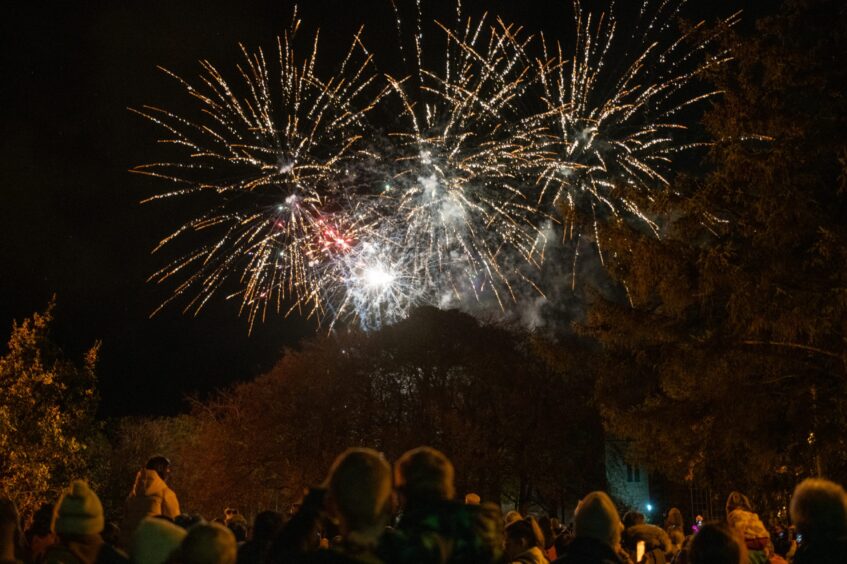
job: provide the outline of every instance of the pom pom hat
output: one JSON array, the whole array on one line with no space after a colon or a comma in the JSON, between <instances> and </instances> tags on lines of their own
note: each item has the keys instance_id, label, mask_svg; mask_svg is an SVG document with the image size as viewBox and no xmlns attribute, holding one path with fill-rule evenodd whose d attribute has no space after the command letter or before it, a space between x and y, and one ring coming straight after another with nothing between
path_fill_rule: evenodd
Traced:
<instances>
[{"instance_id":1,"label":"pom pom hat","mask_svg":"<svg viewBox=\"0 0 847 564\"><path fill-rule=\"evenodd\" d=\"M105 524L102 504L96 494L89 487L87 483L81 480L73 480L70 485L69 489L65 490L55 507L53 519L53 530L60 535L93 535L102 532Z\"/></svg>"}]
</instances>

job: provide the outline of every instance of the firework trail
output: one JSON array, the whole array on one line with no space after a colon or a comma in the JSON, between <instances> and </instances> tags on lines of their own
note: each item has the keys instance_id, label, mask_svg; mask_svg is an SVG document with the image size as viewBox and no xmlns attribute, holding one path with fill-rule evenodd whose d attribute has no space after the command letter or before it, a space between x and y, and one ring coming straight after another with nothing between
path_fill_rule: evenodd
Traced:
<instances>
[{"instance_id":1,"label":"firework trail","mask_svg":"<svg viewBox=\"0 0 847 564\"><path fill-rule=\"evenodd\" d=\"M368 329L404 317L411 307L420 303L453 304L490 295L504 311L526 290L543 295L543 283L533 279L555 223L562 237L574 240L574 280L580 240L594 239L601 259L600 223L636 219L658 234L658 227L644 208L658 191L668 190L674 155L698 145L683 138L685 108L716 94L700 85L701 74L726 60L726 53L712 54L714 42L736 16L709 31L700 23L681 33L669 33L684 0L643 4L636 32L621 33L615 14L587 15L575 1L575 44L570 50L497 19L464 20L457 1L455 25L437 23L437 42L423 32L423 11L418 0L410 50L404 39L404 23L394 2L401 53L409 72L403 76L379 74L359 32L331 79L316 73L317 35L305 60L293 51L299 21L278 41L278 67L267 63L263 51L247 52L233 84L206 60L197 87L169 72L200 105L196 119L151 106L136 111L168 132L163 141L183 148L183 160L142 165L132 171L169 180L176 188L151 200L201 194L213 201L206 210L163 240L159 247L195 232L202 244L150 277L159 283L177 276L182 280L165 304L183 295L195 313L218 292L240 299L251 326L270 311L295 311L334 323L351 317Z\"/></svg>"}]
</instances>

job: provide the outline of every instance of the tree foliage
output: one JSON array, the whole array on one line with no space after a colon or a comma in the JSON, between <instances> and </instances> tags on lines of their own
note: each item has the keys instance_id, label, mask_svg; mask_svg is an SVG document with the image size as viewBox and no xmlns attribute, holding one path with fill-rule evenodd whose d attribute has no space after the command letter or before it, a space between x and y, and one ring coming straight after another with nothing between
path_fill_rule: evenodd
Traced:
<instances>
[{"instance_id":1,"label":"tree foliage","mask_svg":"<svg viewBox=\"0 0 847 564\"><path fill-rule=\"evenodd\" d=\"M183 468L173 481L186 507L213 514L229 502L248 512L264 508L281 509L298 500L305 486L320 483L335 456L348 447L362 445L378 448L391 460L410 448L426 443L443 450L456 464L458 492L475 491L487 499L512 499L517 505L533 501L553 511L603 483L601 425L588 403L593 387L568 365L570 357L537 339L484 324L460 312L423 308L398 324L371 333L351 332L313 338L296 351L288 351L270 373L193 406L194 434L179 452L193 467Z\"/></svg>"},{"instance_id":2,"label":"tree foliage","mask_svg":"<svg viewBox=\"0 0 847 564\"><path fill-rule=\"evenodd\" d=\"M801 477L819 472L847 482L847 339L847 137L847 7L836 0L786 0L779 14L758 22L755 35L731 37L735 60L712 78L724 94L703 119L707 129L718 140L708 155L706 176L683 181L692 198L682 205L664 201L668 228L662 242L619 232L609 239L607 255L615 256L615 276L626 284L630 305L598 299L583 329L603 342L606 354L598 363L598 393L610 431L633 440L633 454L676 481L693 480L721 489L744 488L763 497L788 490Z\"/></svg>"},{"instance_id":3,"label":"tree foliage","mask_svg":"<svg viewBox=\"0 0 847 564\"><path fill-rule=\"evenodd\" d=\"M88 476L88 445L96 430L93 419L97 401L95 372L99 343L87 351L79 365L67 359L49 335L55 304L52 300L47 309L13 325L6 355L0 358L0 483L25 516L47 500L52 500L71 478Z\"/></svg>"}]
</instances>

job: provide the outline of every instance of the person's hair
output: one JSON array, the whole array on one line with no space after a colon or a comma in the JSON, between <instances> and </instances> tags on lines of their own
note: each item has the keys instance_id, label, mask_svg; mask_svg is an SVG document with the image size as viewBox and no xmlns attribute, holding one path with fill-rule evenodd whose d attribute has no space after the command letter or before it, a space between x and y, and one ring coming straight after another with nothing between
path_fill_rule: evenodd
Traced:
<instances>
[{"instance_id":1,"label":"person's hair","mask_svg":"<svg viewBox=\"0 0 847 564\"><path fill-rule=\"evenodd\" d=\"M203 522L203 518L198 515L192 514L180 514L175 517L173 521L175 524L186 530L190 529L190 528L199 523Z\"/></svg>"},{"instance_id":2,"label":"person's hair","mask_svg":"<svg viewBox=\"0 0 847 564\"><path fill-rule=\"evenodd\" d=\"M753 507L748 497L740 492L736 491L732 491L727 498L725 509L727 515L736 509L741 509L749 512L753 512Z\"/></svg>"},{"instance_id":3,"label":"person's hair","mask_svg":"<svg viewBox=\"0 0 847 564\"><path fill-rule=\"evenodd\" d=\"M467 504L476 505L480 504L481 500L480 496L475 493L471 492L466 494L464 499L464 503Z\"/></svg>"},{"instance_id":4,"label":"person's hair","mask_svg":"<svg viewBox=\"0 0 847 564\"><path fill-rule=\"evenodd\" d=\"M454 471L452 463L442 452L430 447L422 446L404 453L395 464L395 486L408 499L420 500L433 499L452 499L455 493L454 488Z\"/></svg>"},{"instance_id":5,"label":"person's hair","mask_svg":"<svg viewBox=\"0 0 847 564\"><path fill-rule=\"evenodd\" d=\"M530 516L513 522L505 527L505 534L506 538L518 541L524 541L527 548L537 547L543 549L545 546L545 539L542 531L534 517Z\"/></svg>"},{"instance_id":6,"label":"person's hair","mask_svg":"<svg viewBox=\"0 0 847 564\"><path fill-rule=\"evenodd\" d=\"M665 520L664 526L666 531L670 533L673 530L677 530L684 531L684 520L681 512L677 507L673 507L668 510Z\"/></svg>"},{"instance_id":7,"label":"person's hair","mask_svg":"<svg viewBox=\"0 0 847 564\"><path fill-rule=\"evenodd\" d=\"M519 511L511 510L506 513L504 517L504 521L507 525L519 520L523 518Z\"/></svg>"},{"instance_id":8,"label":"person's hair","mask_svg":"<svg viewBox=\"0 0 847 564\"><path fill-rule=\"evenodd\" d=\"M202 523L191 527L181 545L179 560L182 564L236 564L237 548L235 537L232 532L222 525L211 523Z\"/></svg>"},{"instance_id":9,"label":"person's hair","mask_svg":"<svg viewBox=\"0 0 847 564\"><path fill-rule=\"evenodd\" d=\"M803 481L795 489L790 505L790 512L792 520L797 528L798 532L815 539L834 539L847 534L847 495L841 486L828 480L811 478Z\"/></svg>"},{"instance_id":10,"label":"person's hair","mask_svg":"<svg viewBox=\"0 0 847 564\"><path fill-rule=\"evenodd\" d=\"M326 482L328 501L337 512L347 530L353 531L384 524L383 519L389 515L392 489L390 467L381 454L372 449L362 448L350 448L337 457L330 469Z\"/></svg>"},{"instance_id":11,"label":"person's hair","mask_svg":"<svg viewBox=\"0 0 847 564\"><path fill-rule=\"evenodd\" d=\"M747 560L747 554L743 543L739 541L733 532L725 523L709 523L702 527L692 540L688 548L688 564L745 564Z\"/></svg>"},{"instance_id":12,"label":"person's hair","mask_svg":"<svg viewBox=\"0 0 847 564\"><path fill-rule=\"evenodd\" d=\"M624 528L627 528L645 523L645 517L642 513L633 510L625 513L622 520Z\"/></svg>"},{"instance_id":13,"label":"person's hair","mask_svg":"<svg viewBox=\"0 0 847 564\"><path fill-rule=\"evenodd\" d=\"M170 461L165 457L160 455L157 455L150 458L145 465L145 469L150 470L156 471L159 476L164 480L166 476L166 472L170 465Z\"/></svg>"},{"instance_id":14,"label":"person's hair","mask_svg":"<svg viewBox=\"0 0 847 564\"><path fill-rule=\"evenodd\" d=\"M231 521L225 525L233 534L237 542L245 542L247 539L247 533L248 535L247 526L243 522L237 521Z\"/></svg>"},{"instance_id":15,"label":"person's hair","mask_svg":"<svg viewBox=\"0 0 847 564\"><path fill-rule=\"evenodd\" d=\"M54 503L44 503L38 508L34 514L30 525L26 532L27 542L31 543L34 536L44 537L51 534L51 530L54 508Z\"/></svg>"},{"instance_id":16,"label":"person's hair","mask_svg":"<svg viewBox=\"0 0 847 564\"><path fill-rule=\"evenodd\" d=\"M257 514L254 520L252 537L254 541L262 543L270 543L282 527L284 523L284 518L281 513L273 511L264 511Z\"/></svg>"}]
</instances>

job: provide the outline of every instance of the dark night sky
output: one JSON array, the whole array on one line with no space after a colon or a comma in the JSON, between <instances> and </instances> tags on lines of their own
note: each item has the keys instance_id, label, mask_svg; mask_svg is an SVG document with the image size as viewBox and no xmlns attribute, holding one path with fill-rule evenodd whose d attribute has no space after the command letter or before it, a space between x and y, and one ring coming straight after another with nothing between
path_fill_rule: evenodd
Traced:
<instances>
[{"instance_id":1,"label":"dark night sky","mask_svg":"<svg viewBox=\"0 0 847 564\"><path fill-rule=\"evenodd\" d=\"M147 317L174 287L146 284L144 279L164 264L167 257L149 254L160 238L187 219L190 208L169 203L140 205L138 201L164 189L166 185L127 172L131 166L150 161L157 130L126 110L149 102L176 109L186 95L155 67L160 64L188 78L198 75L197 59L206 58L228 73L239 59L237 42L273 49L276 37L290 22L292 1L96 1L75 2L21 2L3 11L2 146L0 217L0 335L5 342L11 322L44 308L54 291L58 296L56 338L73 355L100 338L103 342L100 381L103 415L168 414L183 408L185 394L200 393L261 373L272 365L284 347L315 331L313 323L294 317L273 317L248 336L246 319L236 317L237 303L216 300L198 317L182 316L174 306L152 320ZM389 0L308 0L300 3L306 29L321 28L322 54L327 61L349 44L350 33L364 22L366 45L388 64L396 53L396 37ZM464 0L464 13L477 16L483 8L555 37L571 30L570 1ZM779 0L691 0L689 16L725 15L744 7L748 24L756 15L773 11Z\"/></svg>"}]
</instances>

